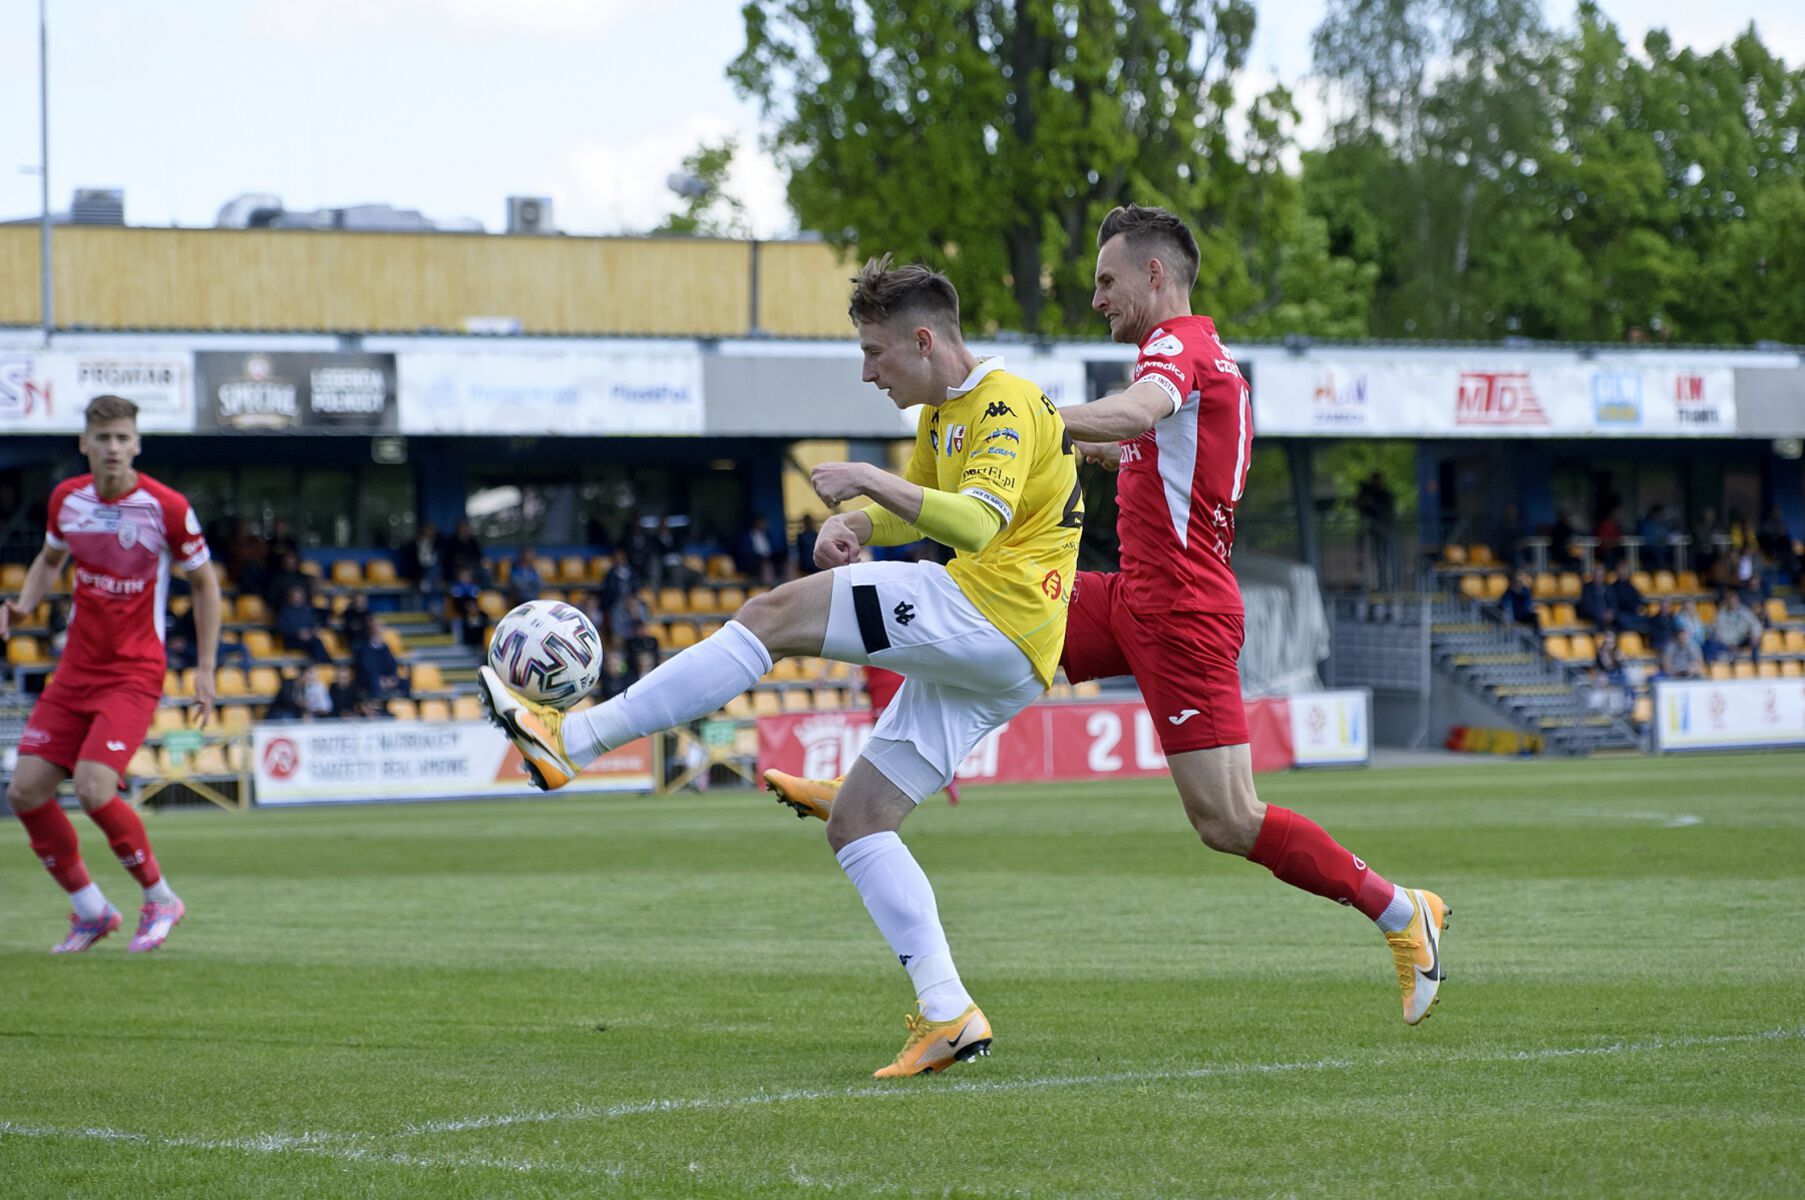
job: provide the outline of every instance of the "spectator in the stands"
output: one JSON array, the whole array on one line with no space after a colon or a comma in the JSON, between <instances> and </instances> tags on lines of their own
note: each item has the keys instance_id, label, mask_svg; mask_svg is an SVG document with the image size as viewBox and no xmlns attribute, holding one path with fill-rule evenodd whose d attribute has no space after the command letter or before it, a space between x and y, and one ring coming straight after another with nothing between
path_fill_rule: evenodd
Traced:
<instances>
[{"instance_id":1,"label":"spectator in the stands","mask_svg":"<svg viewBox=\"0 0 1805 1200\"><path fill-rule=\"evenodd\" d=\"M353 646L365 639L371 612L369 597L365 592L357 591L350 596L345 608L338 618L339 628L347 646Z\"/></svg>"},{"instance_id":2,"label":"spectator in the stands","mask_svg":"<svg viewBox=\"0 0 1805 1200\"><path fill-rule=\"evenodd\" d=\"M346 664L337 664L334 670L333 679L328 691L330 703L330 715L335 718L346 718L369 715L358 687L352 667Z\"/></svg>"},{"instance_id":3,"label":"spectator in the stands","mask_svg":"<svg viewBox=\"0 0 1805 1200\"><path fill-rule=\"evenodd\" d=\"M1662 652L1661 661L1661 671L1665 677L1677 679L1701 679L1705 673L1705 659L1699 645L1685 625L1676 626L1673 637Z\"/></svg>"},{"instance_id":4,"label":"spectator in the stands","mask_svg":"<svg viewBox=\"0 0 1805 1200\"><path fill-rule=\"evenodd\" d=\"M1666 600L1661 602L1655 614L1649 619L1647 638L1649 649L1660 656L1672 642L1679 627L1678 613L1673 600Z\"/></svg>"},{"instance_id":5,"label":"spectator in the stands","mask_svg":"<svg viewBox=\"0 0 1805 1200\"><path fill-rule=\"evenodd\" d=\"M1582 532L1573 513L1569 510L1563 510L1551 530L1550 537L1550 551L1553 564L1559 567L1570 567L1576 565L1579 561L1572 544L1573 538Z\"/></svg>"},{"instance_id":6,"label":"spectator in the stands","mask_svg":"<svg viewBox=\"0 0 1805 1200\"><path fill-rule=\"evenodd\" d=\"M455 579L464 568L470 570L473 579L480 583L486 582L482 560L481 546L469 521L464 519L458 523L453 533L446 537L439 551L439 559L449 576Z\"/></svg>"},{"instance_id":7,"label":"spectator in the stands","mask_svg":"<svg viewBox=\"0 0 1805 1200\"><path fill-rule=\"evenodd\" d=\"M1537 621L1532 580L1528 572L1520 569L1515 572L1510 586L1501 598L1501 606L1507 618L1513 622L1535 628Z\"/></svg>"},{"instance_id":8,"label":"spectator in the stands","mask_svg":"<svg viewBox=\"0 0 1805 1200\"><path fill-rule=\"evenodd\" d=\"M1757 606L1765 596L1766 588L1757 554L1751 545L1734 552L1731 570L1731 586L1741 594L1746 603Z\"/></svg>"},{"instance_id":9,"label":"spectator in the stands","mask_svg":"<svg viewBox=\"0 0 1805 1200\"><path fill-rule=\"evenodd\" d=\"M775 575L776 551L768 525L768 520L762 513L753 517L750 527L741 537L738 549L737 562L740 572L755 583L768 586L776 582Z\"/></svg>"},{"instance_id":10,"label":"spectator in the stands","mask_svg":"<svg viewBox=\"0 0 1805 1200\"><path fill-rule=\"evenodd\" d=\"M436 525L425 523L419 527L415 537L401 549L399 571L426 599L430 607L432 597L442 590L446 576L440 553L440 539Z\"/></svg>"},{"instance_id":11,"label":"spectator in the stands","mask_svg":"<svg viewBox=\"0 0 1805 1200\"><path fill-rule=\"evenodd\" d=\"M1615 632L1605 631L1599 638L1596 645L1594 667L1595 675L1603 681L1621 686L1625 680L1624 664Z\"/></svg>"},{"instance_id":12,"label":"spectator in the stands","mask_svg":"<svg viewBox=\"0 0 1805 1200\"><path fill-rule=\"evenodd\" d=\"M298 672L293 668L284 668L275 696L268 708L263 719L272 722L305 720L309 715L305 705L303 689Z\"/></svg>"},{"instance_id":13,"label":"spectator in the stands","mask_svg":"<svg viewBox=\"0 0 1805 1200\"><path fill-rule=\"evenodd\" d=\"M636 580L647 582L656 588L662 568L655 541L648 529L644 518L635 513L628 521L621 544L616 549L624 551Z\"/></svg>"},{"instance_id":14,"label":"spectator in the stands","mask_svg":"<svg viewBox=\"0 0 1805 1200\"><path fill-rule=\"evenodd\" d=\"M625 691L635 680L628 675L626 656L620 651L616 650L605 653L595 693L598 702L608 700Z\"/></svg>"},{"instance_id":15,"label":"spectator in the stands","mask_svg":"<svg viewBox=\"0 0 1805 1200\"><path fill-rule=\"evenodd\" d=\"M318 612L308 601L305 589L299 585L290 585L275 616L275 630L280 636L286 648L295 652L308 654L315 663L331 662L331 656L319 635L320 624Z\"/></svg>"},{"instance_id":16,"label":"spectator in the stands","mask_svg":"<svg viewBox=\"0 0 1805 1200\"><path fill-rule=\"evenodd\" d=\"M1702 650L1707 640L1707 632L1696 602L1691 599L1684 600L1675 616L1675 630L1685 629L1694 645Z\"/></svg>"},{"instance_id":17,"label":"spectator in the stands","mask_svg":"<svg viewBox=\"0 0 1805 1200\"><path fill-rule=\"evenodd\" d=\"M268 582L270 558L268 543L256 533L248 519L240 518L236 523L232 539L227 548L228 570L239 591L263 595Z\"/></svg>"},{"instance_id":18,"label":"spectator in the stands","mask_svg":"<svg viewBox=\"0 0 1805 1200\"><path fill-rule=\"evenodd\" d=\"M1393 587L1392 545L1395 535L1396 499L1380 471L1376 469L1358 485L1353 504L1359 519L1360 550L1362 558L1362 576L1369 587L1388 588Z\"/></svg>"},{"instance_id":19,"label":"spectator in the stands","mask_svg":"<svg viewBox=\"0 0 1805 1200\"><path fill-rule=\"evenodd\" d=\"M264 597L271 609L280 607L293 587L301 587L310 603L313 598L315 583L313 578L302 572L298 555L292 550L278 557L271 557L272 567Z\"/></svg>"},{"instance_id":20,"label":"spectator in the stands","mask_svg":"<svg viewBox=\"0 0 1805 1200\"><path fill-rule=\"evenodd\" d=\"M1614 627L1615 611L1612 601L1612 592L1604 569L1601 565L1594 567L1591 578L1583 585L1576 606L1576 615L1601 629Z\"/></svg>"},{"instance_id":21,"label":"spectator in the stands","mask_svg":"<svg viewBox=\"0 0 1805 1200\"><path fill-rule=\"evenodd\" d=\"M685 566L684 559L688 540L686 532L681 532L670 516L660 518L654 540L661 565L661 579L676 586L688 586L700 581Z\"/></svg>"},{"instance_id":22,"label":"spectator in the stands","mask_svg":"<svg viewBox=\"0 0 1805 1200\"><path fill-rule=\"evenodd\" d=\"M626 666L626 678L629 685L653 669L658 663L660 650L658 642L648 631L646 622L634 618L629 627L628 632L622 643L622 652Z\"/></svg>"},{"instance_id":23,"label":"spectator in the stands","mask_svg":"<svg viewBox=\"0 0 1805 1200\"><path fill-rule=\"evenodd\" d=\"M303 702L309 714L316 718L326 718L334 715L330 685L319 670L309 670L305 675L303 681Z\"/></svg>"},{"instance_id":24,"label":"spectator in the stands","mask_svg":"<svg viewBox=\"0 0 1805 1200\"><path fill-rule=\"evenodd\" d=\"M1612 627L1621 632L1625 631L1646 632L1648 627L1647 619L1641 614L1644 600L1641 592L1634 586L1627 568L1619 571L1610 586L1610 605L1615 615Z\"/></svg>"},{"instance_id":25,"label":"spectator in the stands","mask_svg":"<svg viewBox=\"0 0 1805 1200\"><path fill-rule=\"evenodd\" d=\"M480 651L485 648L485 637L490 621L482 610L476 597L470 596L458 601L452 631L459 645L475 648Z\"/></svg>"},{"instance_id":26,"label":"spectator in the stands","mask_svg":"<svg viewBox=\"0 0 1805 1200\"><path fill-rule=\"evenodd\" d=\"M299 545L292 533L289 521L285 518L277 518L273 525L272 532L267 541L267 561L280 564L287 555L295 555L298 559Z\"/></svg>"},{"instance_id":27,"label":"spectator in the stands","mask_svg":"<svg viewBox=\"0 0 1805 1200\"><path fill-rule=\"evenodd\" d=\"M814 558L818 535L816 524L812 516L804 515L801 520L800 528L796 537L794 547L795 572L799 575L813 574L818 570Z\"/></svg>"},{"instance_id":28,"label":"spectator in the stands","mask_svg":"<svg viewBox=\"0 0 1805 1200\"><path fill-rule=\"evenodd\" d=\"M612 552L612 562L603 579L597 593L597 604L608 620L607 631L617 634L625 627L615 623L614 616L628 596L634 595L638 588L638 578L630 562L628 552L618 545ZM598 629L604 628L598 624Z\"/></svg>"},{"instance_id":29,"label":"spectator in the stands","mask_svg":"<svg viewBox=\"0 0 1805 1200\"><path fill-rule=\"evenodd\" d=\"M379 618L372 614L369 620L366 638L352 650L356 682L361 693L379 709L390 698L411 696L411 687L407 676L384 636L384 630Z\"/></svg>"},{"instance_id":30,"label":"spectator in the stands","mask_svg":"<svg viewBox=\"0 0 1805 1200\"><path fill-rule=\"evenodd\" d=\"M1706 505L1701 511L1700 517L1694 528L1692 550L1701 576L1710 577L1721 555L1719 539L1728 534L1714 507Z\"/></svg>"},{"instance_id":31,"label":"spectator in the stands","mask_svg":"<svg viewBox=\"0 0 1805 1200\"><path fill-rule=\"evenodd\" d=\"M530 545L522 546L512 563L508 579L510 603L516 605L538 598L545 585L538 567L536 549Z\"/></svg>"},{"instance_id":32,"label":"spectator in the stands","mask_svg":"<svg viewBox=\"0 0 1805 1200\"><path fill-rule=\"evenodd\" d=\"M1599 540L1599 554L1609 558L1620 544L1623 533L1620 518L1620 506L1613 498L1600 508L1601 514L1594 527L1594 534Z\"/></svg>"},{"instance_id":33,"label":"spectator in the stands","mask_svg":"<svg viewBox=\"0 0 1805 1200\"><path fill-rule=\"evenodd\" d=\"M1705 647L1706 656L1713 661L1734 656L1746 648L1752 657L1758 659L1763 628L1756 613L1744 604L1740 593L1732 589L1725 592L1721 601Z\"/></svg>"},{"instance_id":34,"label":"spectator in the stands","mask_svg":"<svg viewBox=\"0 0 1805 1200\"><path fill-rule=\"evenodd\" d=\"M1653 569L1668 569L1671 565L1671 549L1668 540L1673 531L1671 523L1667 518L1665 507L1659 503L1652 505L1639 524L1638 533L1644 542L1644 559Z\"/></svg>"}]
</instances>

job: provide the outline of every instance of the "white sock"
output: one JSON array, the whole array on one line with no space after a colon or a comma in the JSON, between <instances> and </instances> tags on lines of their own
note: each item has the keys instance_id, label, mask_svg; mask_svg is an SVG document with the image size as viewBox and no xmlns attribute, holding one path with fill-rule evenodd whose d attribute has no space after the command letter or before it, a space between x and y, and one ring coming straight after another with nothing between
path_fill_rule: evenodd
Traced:
<instances>
[{"instance_id":1,"label":"white sock","mask_svg":"<svg viewBox=\"0 0 1805 1200\"><path fill-rule=\"evenodd\" d=\"M1394 894L1386 909L1376 919L1376 923L1384 932L1398 932L1404 930L1415 915L1415 906L1406 889L1394 885Z\"/></svg>"},{"instance_id":2,"label":"white sock","mask_svg":"<svg viewBox=\"0 0 1805 1200\"><path fill-rule=\"evenodd\" d=\"M157 883L143 889L145 901L161 904L169 904L174 903L177 897L164 878L160 877Z\"/></svg>"},{"instance_id":3,"label":"white sock","mask_svg":"<svg viewBox=\"0 0 1805 1200\"><path fill-rule=\"evenodd\" d=\"M670 658L623 693L598 706L566 717L561 728L564 753L579 766L633 739L679 726L714 712L752 686L773 667L767 648L741 623L731 620L721 630Z\"/></svg>"},{"instance_id":4,"label":"white sock","mask_svg":"<svg viewBox=\"0 0 1805 1200\"><path fill-rule=\"evenodd\" d=\"M973 1003L958 976L938 914L932 887L908 848L893 831L864 836L842 848L836 856L889 944L908 971L927 1019L938 1021L952 1020Z\"/></svg>"},{"instance_id":5,"label":"white sock","mask_svg":"<svg viewBox=\"0 0 1805 1200\"><path fill-rule=\"evenodd\" d=\"M98 920L107 912L109 905L98 885L91 883L70 894L72 905L77 916L84 921Z\"/></svg>"}]
</instances>

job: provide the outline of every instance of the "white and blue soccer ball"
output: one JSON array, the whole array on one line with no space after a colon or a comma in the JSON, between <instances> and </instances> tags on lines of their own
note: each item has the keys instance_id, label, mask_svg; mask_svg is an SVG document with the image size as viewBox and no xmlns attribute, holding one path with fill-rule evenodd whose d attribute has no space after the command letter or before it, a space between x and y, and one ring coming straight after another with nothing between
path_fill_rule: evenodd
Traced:
<instances>
[{"instance_id":1,"label":"white and blue soccer ball","mask_svg":"<svg viewBox=\"0 0 1805 1200\"><path fill-rule=\"evenodd\" d=\"M532 700L562 709L569 707L596 688L603 661L601 641L594 624L578 609L562 601L534 600L519 605L504 616L496 626L488 651L488 663L512 690Z\"/></svg>"}]
</instances>

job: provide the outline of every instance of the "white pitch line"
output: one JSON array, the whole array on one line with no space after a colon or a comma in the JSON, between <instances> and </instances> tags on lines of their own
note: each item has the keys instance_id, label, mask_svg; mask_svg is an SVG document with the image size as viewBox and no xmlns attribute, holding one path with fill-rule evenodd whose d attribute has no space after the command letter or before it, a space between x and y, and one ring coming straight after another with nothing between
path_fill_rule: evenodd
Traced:
<instances>
[{"instance_id":1,"label":"white pitch line","mask_svg":"<svg viewBox=\"0 0 1805 1200\"><path fill-rule=\"evenodd\" d=\"M1805 1028L1781 1028L1742 1034L1694 1036L1580 1046L1449 1054L1435 1059L1398 1054L1271 1063L1231 1063L1163 1071L1135 1071L991 1081L938 1082L929 1088L869 1085L839 1089L804 1089L726 1097L677 1098L419 1123L388 1136L422 1136L503 1128L515 1125L614 1119L667 1112L749 1108L827 1100L898 1099L943 1093L992 1094L1051 1088L1096 1086L1379 1067L1401 1063L1429 1067L1471 1063L1530 1062L1805 1039ZM27 1125L0 1120L0 1136L142 1143L149 1146L258 1153L302 1153L348 1162L373 1162L433 1168L482 1167L518 1172L561 1172L621 1177L627 1167L477 1156L428 1156L371 1148L383 1135L316 1132L297 1134L271 1133L224 1139L172 1137L98 1127L60 1128Z\"/></svg>"}]
</instances>

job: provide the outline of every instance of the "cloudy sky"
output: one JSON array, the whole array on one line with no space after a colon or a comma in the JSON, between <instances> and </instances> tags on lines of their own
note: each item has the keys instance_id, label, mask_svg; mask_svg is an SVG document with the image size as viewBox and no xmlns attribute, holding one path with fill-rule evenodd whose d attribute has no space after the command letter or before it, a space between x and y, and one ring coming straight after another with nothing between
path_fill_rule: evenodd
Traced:
<instances>
[{"instance_id":1,"label":"cloudy sky","mask_svg":"<svg viewBox=\"0 0 1805 1200\"><path fill-rule=\"evenodd\" d=\"M246 191L275 193L292 209L379 202L421 210L433 219L474 218L493 231L503 226L508 195L551 195L559 227L577 233L630 233L653 225L674 206L664 180L699 141L737 133L743 147L735 184L761 237L791 231L778 171L757 152L758 113L735 95L723 72L744 42L736 0L166 0L49 0L52 207L62 209L77 187L124 187L130 224L211 226L224 202ZM36 215L38 205L38 38L34 0L0 3L0 219ZM1602 5L1634 44L1649 27L1667 27L1681 43L1713 49L1754 21L1766 42L1793 65L1805 60L1805 9L1783 0L1605 0ZM1284 21L1262 20L1248 85L1303 81L1322 0L1287 0ZM1554 20L1571 21L1568 0L1549 0Z\"/></svg>"}]
</instances>

